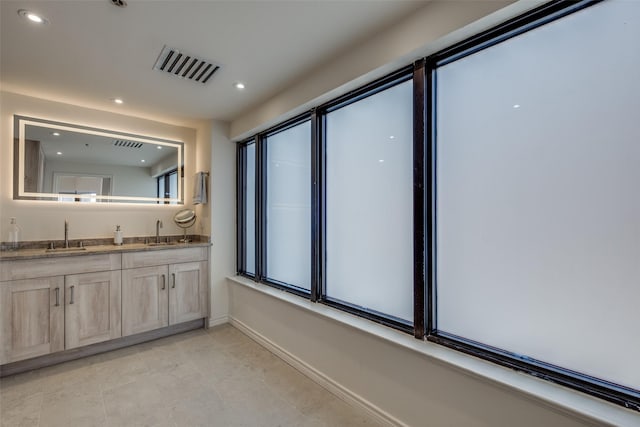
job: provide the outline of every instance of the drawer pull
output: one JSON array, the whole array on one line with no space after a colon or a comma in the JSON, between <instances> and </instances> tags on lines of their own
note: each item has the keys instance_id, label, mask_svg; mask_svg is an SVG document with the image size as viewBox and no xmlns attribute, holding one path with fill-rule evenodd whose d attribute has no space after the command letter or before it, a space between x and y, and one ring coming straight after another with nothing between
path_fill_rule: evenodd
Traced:
<instances>
[{"instance_id":1,"label":"drawer pull","mask_svg":"<svg viewBox=\"0 0 640 427\"><path fill-rule=\"evenodd\" d=\"M71 291L70 298L70 303L68 304L74 304L74 290L75 286L71 285L73 286L70 286L70 293Z\"/></svg>"},{"instance_id":2,"label":"drawer pull","mask_svg":"<svg viewBox=\"0 0 640 427\"><path fill-rule=\"evenodd\" d=\"M161 290L165 290L166 288L166 277L163 273L162 278L162 285Z\"/></svg>"},{"instance_id":3,"label":"drawer pull","mask_svg":"<svg viewBox=\"0 0 640 427\"><path fill-rule=\"evenodd\" d=\"M55 301L56 299L55 305L56 307L60 306L59 301L59 293L60 289L61 288L57 287L55 289Z\"/></svg>"},{"instance_id":4,"label":"drawer pull","mask_svg":"<svg viewBox=\"0 0 640 427\"><path fill-rule=\"evenodd\" d=\"M172 282L173 280L172 288L175 288L176 284L176 278L175 273L172 273Z\"/></svg>"}]
</instances>

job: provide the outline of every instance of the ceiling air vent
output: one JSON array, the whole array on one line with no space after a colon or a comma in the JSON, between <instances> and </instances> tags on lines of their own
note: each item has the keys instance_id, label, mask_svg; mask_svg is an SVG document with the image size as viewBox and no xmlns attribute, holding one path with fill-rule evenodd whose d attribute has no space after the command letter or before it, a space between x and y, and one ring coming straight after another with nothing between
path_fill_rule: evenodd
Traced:
<instances>
[{"instance_id":1,"label":"ceiling air vent","mask_svg":"<svg viewBox=\"0 0 640 427\"><path fill-rule=\"evenodd\" d=\"M221 66L211 61L206 60L166 46L164 46L153 68L159 71L171 74L175 76L204 84L208 82L211 77Z\"/></svg>"},{"instance_id":2,"label":"ceiling air vent","mask_svg":"<svg viewBox=\"0 0 640 427\"><path fill-rule=\"evenodd\" d=\"M117 147L130 148L141 148L144 144L140 142L131 141L127 140L123 140L117 139L119 140L114 140L114 141L113 145Z\"/></svg>"}]
</instances>

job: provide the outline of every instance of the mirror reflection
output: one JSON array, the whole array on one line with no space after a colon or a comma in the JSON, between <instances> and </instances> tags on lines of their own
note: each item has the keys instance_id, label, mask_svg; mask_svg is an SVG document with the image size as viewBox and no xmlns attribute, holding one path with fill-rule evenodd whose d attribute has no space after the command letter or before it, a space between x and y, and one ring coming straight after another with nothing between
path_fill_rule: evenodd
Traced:
<instances>
[{"instance_id":1,"label":"mirror reflection","mask_svg":"<svg viewBox=\"0 0 640 427\"><path fill-rule=\"evenodd\" d=\"M17 168L14 189L14 198L37 200L52 200L78 202L124 202L182 204L183 198L182 170L185 146L180 142L78 126L32 118L15 116Z\"/></svg>"}]
</instances>

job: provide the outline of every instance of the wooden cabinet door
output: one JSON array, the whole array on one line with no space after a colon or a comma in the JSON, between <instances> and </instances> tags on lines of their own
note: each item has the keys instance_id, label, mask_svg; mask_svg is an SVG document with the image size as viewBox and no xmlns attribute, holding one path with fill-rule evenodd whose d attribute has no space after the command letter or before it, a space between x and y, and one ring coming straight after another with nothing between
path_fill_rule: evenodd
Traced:
<instances>
[{"instance_id":1,"label":"wooden cabinet door","mask_svg":"<svg viewBox=\"0 0 640 427\"><path fill-rule=\"evenodd\" d=\"M25 140L24 151L24 192L38 192L41 180L40 174L41 170L41 162L42 150L40 141L29 140Z\"/></svg>"},{"instance_id":2,"label":"wooden cabinet door","mask_svg":"<svg viewBox=\"0 0 640 427\"><path fill-rule=\"evenodd\" d=\"M0 305L1 339L0 362L3 364L64 350L64 280L62 276L9 281L0 283Z\"/></svg>"},{"instance_id":3,"label":"wooden cabinet door","mask_svg":"<svg viewBox=\"0 0 640 427\"><path fill-rule=\"evenodd\" d=\"M122 270L122 336L126 336L168 326L168 305L169 285L168 266L147 267Z\"/></svg>"},{"instance_id":4,"label":"wooden cabinet door","mask_svg":"<svg viewBox=\"0 0 640 427\"><path fill-rule=\"evenodd\" d=\"M207 265L205 261L197 262L174 264L169 266L170 279L169 310L169 324L175 324L206 317L208 309L207 298Z\"/></svg>"},{"instance_id":5,"label":"wooden cabinet door","mask_svg":"<svg viewBox=\"0 0 640 427\"><path fill-rule=\"evenodd\" d=\"M101 342L120 337L121 333L121 271L106 271L95 273L88 273L65 276L65 348L69 349Z\"/></svg>"}]
</instances>

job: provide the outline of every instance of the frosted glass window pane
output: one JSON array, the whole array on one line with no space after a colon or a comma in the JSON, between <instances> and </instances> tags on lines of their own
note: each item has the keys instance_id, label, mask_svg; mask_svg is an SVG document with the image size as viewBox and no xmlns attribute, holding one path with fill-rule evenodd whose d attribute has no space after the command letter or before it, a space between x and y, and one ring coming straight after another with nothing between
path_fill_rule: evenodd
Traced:
<instances>
[{"instance_id":1,"label":"frosted glass window pane","mask_svg":"<svg viewBox=\"0 0 640 427\"><path fill-rule=\"evenodd\" d=\"M413 310L412 157L413 118L412 113L412 82L408 81L327 114L326 121L326 206L326 293L329 297L412 322Z\"/></svg>"},{"instance_id":2,"label":"frosted glass window pane","mask_svg":"<svg viewBox=\"0 0 640 427\"><path fill-rule=\"evenodd\" d=\"M268 137L266 141L267 153L267 278L309 290L311 277L310 263L311 241L311 169L311 126L309 121Z\"/></svg>"},{"instance_id":3,"label":"frosted glass window pane","mask_svg":"<svg viewBox=\"0 0 640 427\"><path fill-rule=\"evenodd\" d=\"M637 73L640 68L640 2L610 1L596 5L437 69L437 325L440 330L640 390L640 340L635 339L640 321L640 193L637 186L640 181L640 80Z\"/></svg>"},{"instance_id":4,"label":"frosted glass window pane","mask_svg":"<svg viewBox=\"0 0 640 427\"><path fill-rule=\"evenodd\" d=\"M157 178L157 197L162 198L166 197L165 196L165 176L163 175Z\"/></svg>"},{"instance_id":5,"label":"frosted glass window pane","mask_svg":"<svg viewBox=\"0 0 640 427\"><path fill-rule=\"evenodd\" d=\"M245 177L246 181L245 209L246 213L245 237L246 263L245 269L248 274L255 274L255 188L255 144L251 144L246 147L246 173Z\"/></svg>"}]
</instances>

